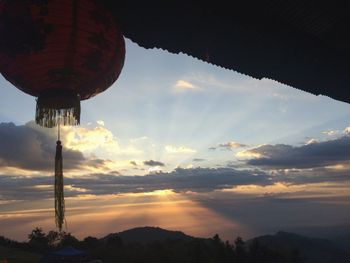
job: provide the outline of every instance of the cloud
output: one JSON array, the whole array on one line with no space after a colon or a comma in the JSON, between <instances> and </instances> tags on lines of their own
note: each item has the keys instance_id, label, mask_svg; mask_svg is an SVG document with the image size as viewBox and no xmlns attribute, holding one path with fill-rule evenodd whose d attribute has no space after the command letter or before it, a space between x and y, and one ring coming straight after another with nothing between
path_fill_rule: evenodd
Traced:
<instances>
[{"instance_id":1,"label":"cloud","mask_svg":"<svg viewBox=\"0 0 350 263\"><path fill-rule=\"evenodd\" d=\"M272 175L261 170L241 170L230 168L198 168L188 169L178 168L171 172L162 172L157 169L154 172L144 176L124 176L113 173L107 174L89 174L71 177L65 177L65 197L78 197L82 193L90 195L111 195L133 193L140 193L171 189L175 192L180 193L211 193L219 191L226 191L244 189L248 190L252 187L270 192L272 190L267 186L277 186L281 181L284 186L300 185L306 189L308 184L323 183L325 191L330 183L332 182L340 187L344 187L343 191L337 190L337 194L348 194L347 187L348 184L343 184L349 181L348 173L349 169L341 171L331 170L327 170L324 168L319 168L315 171L304 171L301 173L297 171L286 172ZM14 176L10 176L2 174L0 177L0 201L21 200L39 200L47 198L52 198L52 190L53 180L52 176L36 176L32 177ZM281 188L276 188L275 195L287 189ZM302 196L305 194L298 192Z\"/></svg>"},{"instance_id":2,"label":"cloud","mask_svg":"<svg viewBox=\"0 0 350 263\"><path fill-rule=\"evenodd\" d=\"M344 133L346 133L346 134L350 135L350 127L346 127L348 128L345 128Z\"/></svg>"},{"instance_id":3,"label":"cloud","mask_svg":"<svg viewBox=\"0 0 350 263\"><path fill-rule=\"evenodd\" d=\"M103 126L95 126L97 127L90 126L86 127L82 126L76 126L74 127L62 127L61 135L66 147L75 150L79 151L86 155L86 156L95 155L96 153L105 158L114 158L119 155L123 155L123 158L142 154L144 152L134 145L136 140L130 140L125 144L120 144L119 141L110 130ZM145 140L145 136L140 138L137 138L137 140Z\"/></svg>"},{"instance_id":4,"label":"cloud","mask_svg":"<svg viewBox=\"0 0 350 263\"><path fill-rule=\"evenodd\" d=\"M349 211L349 187L348 170L338 174L323 173L324 176L287 174L275 176L260 170L241 170L226 168L211 169L205 168L183 169L179 168L169 173L159 172L143 176L117 176L110 174L89 174L78 177L65 177L65 196L72 214L74 207L78 207L76 214L79 219L84 213L86 218L90 218L89 214L93 209L95 217L98 209L102 210L100 219L106 218L106 210L120 211L124 206L129 208L111 219L111 225L115 225L115 220L135 210L135 203L141 203L140 207L146 206L148 202L154 202L153 206L158 208L160 203L162 210L169 214L168 202L175 200L180 207L184 206L184 202L178 203L177 197L189 200L201 207L210 209L216 215L258 230L264 233L281 229L288 230L288 227L306 225L315 218L321 218L316 225L321 225L341 224L348 221L348 214L343 211ZM0 175L0 203L5 204L3 213L2 224L17 222L15 228L19 225L17 214L33 215L33 207L41 205L39 212L43 211L42 204L50 205L53 194L52 177L39 176L30 178L26 177ZM50 209L45 209L50 219L52 214ZM221 231L229 232L234 228L230 227ZM169 193L163 196L155 193ZM39 216L38 221L42 221L43 216ZM31 211L22 212L29 207ZM9 214L8 209L16 211ZM327 183L313 184L318 181ZM335 183L328 183L330 178ZM191 226L199 227L197 223ZM102 202L106 207L101 208ZM177 214L182 210L176 209ZM116 202L122 206L115 206ZM153 210L148 214L154 214ZM240 230L235 228L236 232Z\"/></svg>"},{"instance_id":5,"label":"cloud","mask_svg":"<svg viewBox=\"0 0 350 263\"><path fill-rule=\"evenodd\" d=\"M137 166L137 163L134 161L130 161L130 165L131 164L135 166Z\"/></svg>"},{"instance_id":6,"label":"cloud","mask_svg":"<svg viewBox=\"0 0 350 263\"><path fill-rule=\"evenodd\" d=\"M349 163L340 169L336 167L338 166L332 167L321 167L310 169L285 169L274 172L274 180L283 182L295 185L306 185L316 183L340 183L344 186L349 184L349 177L350 165Z\"/></svg>"},{"instance_id":7,"label":"cloud","mask_svg":"<svg viewBox=\"0 0 350 263\"><path fill-rule=\"evenodd\" d=\"M313 138L311 139L310 139L304 144L306 145L315 144L319 142L315 139Z\"/></svg>"},{"instance_id":8,"label":"cloud","mask_svg":"<svg viewBox=\"0 0 350 263\"><path fill-rule=\"evenodd\" d=\"M339 134L340 131L338 130L325 130L327 131L323 131L322 134L325 134L329 136L333 136Z\"/></svg>"},{"instance_id":9,"label":"cloud","mask_svg":"<svg viewBox=\"0 0 350 263\"><path fill-rule=\"evenodd\" d=\"M50 129L41 127L32 122L18 126L12 123L0 123L0 167L2 171L11 174L32 175L40 171L48 171L53 172L57 138L56 129ZM94 154L89 157L85 156L82 150L94 149L94 147L98 147L95 141L106 142L108 141L115 140L106 132L104 127L89 129L81 127L76 128L62 127L61 141L63 142L63 153L64 171L71 173L81 173L81 171L92 172L108 172L116 169L121 166L130 166L129 161L122 161L114 162L105 158L97 158ZM105 141L102 138L94 140L100 134L107 134ZM88 134L95 138L87 138ZM84 141L88 145L81 145ZM82 133L77 133L77 128Z\"/></svg>"},{"instance_id":10,"label":"cloud","mask_svg":"<svg viewBox=\"0 0 350 263\"><path fill-rule=\"evenodd\" d=\"M183 154L195 153L196 151L196 150L183 146L178 146L166 145L165 147L165 151L168 153L177 154L185 153Z\"/></svg>"},{"instance_id":11,"label":"cloud","mask_svg":"<svg viewBox=\"0 0 350 263\"><path fill-rule=\"evenodd\" d=\"M232 150L237 148L246 147L247 145L232 141L227 141L229 142L222 143L218 145L218 147L223 148L227 150Z\"/></svg>"},{"instance_id":12,"label":"cloud","mask_svg":"<svg viewBox=\"0 0 350 263\"><path fill-rule=\"evenodd\" d=\"M191 83L187 81L183 80L178 80L175 85L174 87L177 89L184 90L192 90L197 88Z\"/></svg>"},{"instance_id":13,"label":"cloud","mask_svg":"<svg viewBox=\"0 0 350 263\"><path fill-rule=\"evenodd\" d=\"M84 189L84 194L102 195L128 193L151 192L157 190L161 190L172 189L176 192L205 192L228 188L239 185L249 185L253 184L266 185L271 184L270 175L262 171L255 170L243 171L227 168L209 169L211 168L194 168L190 169L178 168L173 171L168 173L159 171L143 176L126 176L107 174L97 174L83 175L71 177L65 177L65 185L73 187L68 187L65 196L69 197L79 195L81 191L75 189ZM52 177L44 176L24 177L0 175L0 191L2 200L12 200L52 198L52 187L48 187L53 184Z\"/></svg>"},{"instance_id":14,"label":"cloud","mask_svg":"<svg viewBox=\"0 0 350 263\"><path fill-rule=\"evenodd\" d=\"M98 125L103 126L105 125L104 121L100 120L98 120L97 123Z\"/></svg>"},{"instance_id":15,"label":"cloud","mask_svg":"<svg viewBox=\"0 0 350 263\"><path fill-rule=\"evenodd\" d=\"M209 147L208 150L213 151L217 150L216 149L216 147Z\"/></svg>"},{"instance_id":16,"label":"cloud","mask_svg":"<svg viewBox=\"0 0 350 263\"><path fill-rule=\"evenodd\" d=\"M97 149L102 149L107 152L119 152L120 148L118 143L111 131L102 126L98 126L93 128L88 128L80 126L76 127L63 127L62 132L62 136L64 137L65 145L69 148L83 152L91 152Z\"/></svg>"},{"instance_id":17,"label":"cloud","mask_svg":"<svg viewBox=\"0 0 350 263\"><path fill-rule=\"evenodd\" d=\"M261 158L262 156L262 154L261 154L253 149L247 149L249 150L245 150L237 152L236 157L243 158Z\"/></svg>"},{"instance_id":18,"label":"cloud","mask_svg":"<svg viewBox=\"0 0 350 263\"><path fill-rule=\"evenodd\" d=\"M0 123L0 167L14 167L24 169L39 171L47 171L53 169L56 143L56 139L52 130L39 127L32 123L28 123L25 125L17 126L12 123ZM64 147L63 152L65 163L65 168L67 169L78 168L85 159L83 155L80 151L75 150Z\"/></svg>"},{"instance_id":19,"label":"cloud","mask_svg":"<svg viewBox=\"0 0 350 263\"><path fill-rule=\"evenodd\" d=\"M161 162L152 160L148 160L150 161L144 161L143 164L149 166L165 166L165 164Z\"/></svg>"},{"instance_id":20,"label":"cloud","mask_svg":"<svg viewBox=\"0 0 350 263\"><path fill-rule=\"evenodd\" d=\"M283 144L271 145L263 145L237 154L238 157L246 157L251 158L245 162L250 165L268 167L277 169L306 168L324 167L339 164L350 160L350 136L343 136L343 137L323 142L309 144L298 147Z\"/></svg>"}]
</instances>

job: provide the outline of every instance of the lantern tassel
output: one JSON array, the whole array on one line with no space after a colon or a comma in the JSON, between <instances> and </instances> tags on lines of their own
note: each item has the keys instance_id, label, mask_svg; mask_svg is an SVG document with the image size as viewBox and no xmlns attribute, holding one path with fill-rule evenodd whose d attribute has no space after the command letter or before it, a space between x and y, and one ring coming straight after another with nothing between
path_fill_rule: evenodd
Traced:
<instances>
[{"instance_id":1,"label":"lantern tassel","mask_svg":"<svg viewBox=\"0 0 350 263\"><path fill-rule=\"evenodd\" d=\"M64 192L63 171L62 149L62 144L58 137L56 144L55 167L55 217L56 225L59 229L60 232L62 230L62 226L65 219L65 209ZM60 127L58 127L59 131Z\"/></svg>"}]
</instances>

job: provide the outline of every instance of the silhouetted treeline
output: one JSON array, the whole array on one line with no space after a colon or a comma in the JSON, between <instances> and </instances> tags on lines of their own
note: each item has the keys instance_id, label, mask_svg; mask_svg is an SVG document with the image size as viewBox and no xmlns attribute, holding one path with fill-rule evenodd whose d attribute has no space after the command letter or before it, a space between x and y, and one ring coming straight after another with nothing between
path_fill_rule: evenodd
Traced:
<instances>
[{"instance_id":1,"label":"silhouetted treeline","mask_svg":"<svg viewBox=\"0 0 350 263\"><path fill-rule=\"evenodd\" d=\"M223 242L218 235L208 239L194 238L190 240L170 239L148 243L130 242L125 242L116 234L111 235L107 238L99 239L90 236L80 241L69 233L52 231L45 233L39 228L35 228L28 236L28 242L16 242L0 236L0 246L12 247L43 254L60 248L70 246L88 252L91 258L103 260L103 262L137 263L148 262L158 263L162 262L173 263L177 262L186 263L247 263L299 263L304 262L302 258L296 250L284 251L275 250L262 246L257 240L253 240L248 243L238 236L232 245L229 241Z\"/></svg>"},{"instance_id":2,"label":"silhouetted treeline","mask_svg":"<svg viewBox=\"0 0 350 263\"><path fill-rule=\"evenodd\" d=\"M15 248L23 250L31 250L31 248L27 242L18 242L7 238L2 236L0 236L0 246L6 247Z\"/></svg>"}]
</instances>

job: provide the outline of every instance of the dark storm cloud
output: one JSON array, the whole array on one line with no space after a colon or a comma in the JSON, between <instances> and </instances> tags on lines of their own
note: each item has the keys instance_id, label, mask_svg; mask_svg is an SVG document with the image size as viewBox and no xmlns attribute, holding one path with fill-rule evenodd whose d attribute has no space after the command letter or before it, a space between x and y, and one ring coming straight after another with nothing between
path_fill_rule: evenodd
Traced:
<instances>
[{"instance_id":1,"label":"dark storm cloud","mask_svg":"<svg viewBox=\"0 0 350 263\"><path fill-rule=\"evenodd\" d=\"M126 193L147 192L158 190L172 189L176 192L184 192L188 191L197 192L209 192L218 189L230 188L234 186L252 184L267 185L272 183L268 175L261 171L239 171L234 169L226 168L211 169L207 168L183 169L179 168L170 173L165 173L161 172L144 176L117 176L109 174L96 174L88 175L83 177L65 178L65 185L74 187L69 187L65 194L67 196L74 196L82 193L73 189L85 189L85 194L93 194L97 195ZM48 187L53 184L53 177L44 176L31 178L0 175L0 198L8 200L31 199L36 199L39 197L46 198L52 196L52 188Z\"/></svg>"},{"instance_id":2,"label":"dark storm cloud","mask_svg":"<svg viewBox=\"0 0 350 263\"><path fill-rule=\"evenodd\" d=\"M49 129L40 128L31 123L25 125L17 126L12 123L0 123L0 167L14 167L24 169L39 171L47 171L53 169L56 143L56 138L51 134ZM78 168L85 160L82 153L78 151L63 148L64 165L65 169ZM88 160L94 168L100 165L103 160L95 159L97 160Z\"/></svg>"},{"instance_id":3,"label":"dark storm cloud","mask_svg":"<svg viewBox=\"0 0 350 263\"><path fill-rule=\"evenodd\" d=\"M150 161L144 161L143 164L147 166L165 166L165 164L161 162L152 160L148 160Z\"/></svg>"},{"instance_id":4,"label":"dark storm cloud","mask_svg":"<svg viewBox=\"0 0 350 263\"><path fill-rule=\"evenodd\" d=\"M305 145L298 147L283 144L271 145L264 145L248 151L253 154L258 154L263 157L247 160L247 164L256 166L280 169L299 168L299 169L308 168L323 167L340 163L345 162L350 160L350 136L346 136L333 140Z\"/></svg>"}]
</instances>

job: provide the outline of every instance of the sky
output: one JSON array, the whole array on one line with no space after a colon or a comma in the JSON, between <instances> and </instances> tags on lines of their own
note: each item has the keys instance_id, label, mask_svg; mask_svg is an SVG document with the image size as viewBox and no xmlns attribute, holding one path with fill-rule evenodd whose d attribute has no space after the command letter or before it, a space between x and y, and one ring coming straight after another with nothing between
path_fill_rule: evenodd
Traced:
<instances>
[{"instance_id":1,"label":"sky","mask_svg":"<svg viewBox=\"0 0 350 263\"><path fill-rule=\"evenodd\" d=\"M76 127L63 127L62 132L65 184L67 231L80 238L91 236L102 237L112 232L118 232L137 226L156 226L202 237L210 237L217 233L224 239L232 240L239 235L247 239L257 235L273 233L280 230L291 231L317 236L350 232L350 105L327 97L313 95L268 79L257 79L212 65L183 54L174 54L158 49L144 49L126 38L126 60L120 77L108 90L82 103L81 125ZM47 231L55 228L53 198L53 166L57 130L39 127L34 123L35 99L17 89L0 76L0 234L18 240L25 240L32 229L38 226Z\"/></svg>"}]
</instances>

